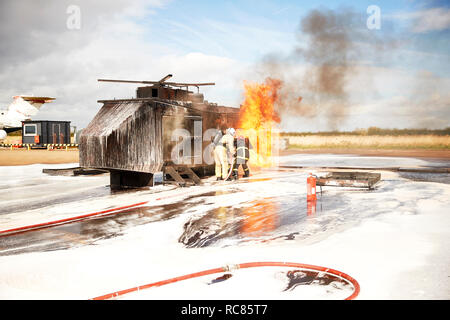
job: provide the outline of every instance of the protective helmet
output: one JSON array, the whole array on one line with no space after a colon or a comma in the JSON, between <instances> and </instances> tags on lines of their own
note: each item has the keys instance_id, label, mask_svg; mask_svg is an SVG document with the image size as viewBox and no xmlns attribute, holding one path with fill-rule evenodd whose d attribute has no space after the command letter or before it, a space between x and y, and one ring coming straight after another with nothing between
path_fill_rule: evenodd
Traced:
<instances>
[{"instance_id":1,"label":"protective helmet","mask_svg":"<svg viewBox=\"0 0 450 320\"><path fill-rule=\"evenodd\" d=\"M230 135L234 136L236 131L235 130L234 128L228 128L227 131Z\"/></svg>"}]
</instances>

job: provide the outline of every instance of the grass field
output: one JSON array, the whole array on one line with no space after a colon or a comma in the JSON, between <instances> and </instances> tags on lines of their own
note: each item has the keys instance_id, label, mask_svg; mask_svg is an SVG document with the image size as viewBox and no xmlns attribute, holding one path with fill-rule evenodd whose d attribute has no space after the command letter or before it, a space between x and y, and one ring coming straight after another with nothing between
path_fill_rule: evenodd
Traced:
<instances>
[{"instance_id":1,"label":"grass field","mask_svg":"<svg viewBox=\"0 0 450 320\"><path fill-rule=\"evenodd\" d=\"M450 150L450 136L446 135L442 136L438 135L400 135L396 136L374 135L309 135L297 136L283 135L283 138L289 139L289 149L369 149L392 150Z\"/></svg>"}]
</instances>

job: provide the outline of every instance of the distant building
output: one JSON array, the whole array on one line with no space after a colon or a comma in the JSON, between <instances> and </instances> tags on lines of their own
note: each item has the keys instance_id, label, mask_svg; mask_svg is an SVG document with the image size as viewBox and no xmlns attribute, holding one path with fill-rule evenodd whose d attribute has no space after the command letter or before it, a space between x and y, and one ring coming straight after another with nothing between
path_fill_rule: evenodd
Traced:
<instances>
[{"instance_id":1,"label":"distant building","mask_svg":"<svg viewBox=\"0 0 450 320\"><path fill-rule=\"evenodd\" d=\"M22 144L34 144L38 147L44 147L45 144L71 144L70 125L70 121L58 121L36 120L30 120L28 121L22 121Z\"/></svg>"}]
</instances>

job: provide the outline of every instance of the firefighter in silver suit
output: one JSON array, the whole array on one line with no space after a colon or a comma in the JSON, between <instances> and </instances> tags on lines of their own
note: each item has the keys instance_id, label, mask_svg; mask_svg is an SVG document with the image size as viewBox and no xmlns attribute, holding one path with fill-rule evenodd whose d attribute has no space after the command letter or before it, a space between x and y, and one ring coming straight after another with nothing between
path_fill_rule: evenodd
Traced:
<instances>
[{"instance_id":1,"label":"firefighter in silver suit","mask_svg":"<svg viewBox=\"0 0 450 320\"><path fill-rule=\"evenodd\" d=\"M228 154L232 155L235 153L234 142L234 137L235 131L232 127L226 130L226 134L220 137L215 145L214 153L215 167L215 172L217 180L222 180L227 179L229 167Z\"/></svg>"}]
</instances>

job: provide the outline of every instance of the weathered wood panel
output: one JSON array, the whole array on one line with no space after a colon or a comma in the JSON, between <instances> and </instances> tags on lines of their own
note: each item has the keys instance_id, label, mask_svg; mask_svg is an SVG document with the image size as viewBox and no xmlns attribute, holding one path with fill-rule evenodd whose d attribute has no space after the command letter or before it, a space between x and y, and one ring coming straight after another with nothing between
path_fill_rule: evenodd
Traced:
<instances>
[{"instance_id":1,"label":"weathered wood panel","mask_svg":"<svg viewBox=\"0 0 450 320\"><path fill-rule=\"evenodd\" d=\"M172 141L172 135L175 129L185 129L192 135L192 139L201 139L202 151L210 145L211 141L203 141L202 137L206 130L213 128L225 128L237 125L239 109L211 105L181 102L161 99L131 99L129 100L105 101L103 106L82 134L80 138L80 167L86 167L113 170L122 170L149 173L161 171L163 166L171 161L171 152L177 141ZM212 165L201 159L200 163L196 162L188 165L194 167ZM201 121L201 133L194 131L194 121ZM194 155L194 148L191 153Z\"/></svg>"},{"instance_id":2,"label":"weathered wood panel","mask_svg":"<svg viewBox=\"0 0 450 320\"><path fill-rule=\"evenodd\" d=\"M161 110L153 104L148 102L120 102L105 104L87 127L80 138L80 166L84 167L123 170L152 173L162 170L161 131Z\"/></svg>"}]
</instances>

